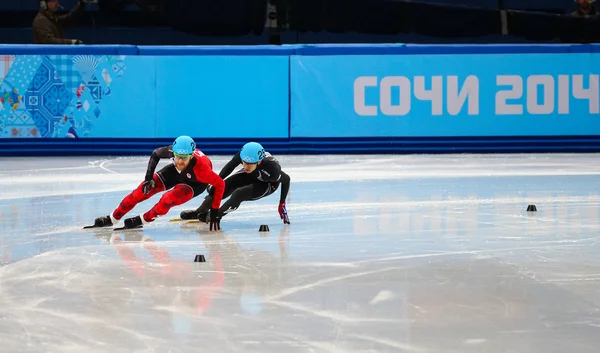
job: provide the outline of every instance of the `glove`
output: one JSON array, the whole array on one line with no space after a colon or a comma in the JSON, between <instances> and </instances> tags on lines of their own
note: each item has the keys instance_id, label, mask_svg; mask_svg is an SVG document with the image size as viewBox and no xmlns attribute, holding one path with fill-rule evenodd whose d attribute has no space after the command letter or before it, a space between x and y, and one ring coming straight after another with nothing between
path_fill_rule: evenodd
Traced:
<instances>
[{"instance_id":1,"label":"glove","mask_svg":"<svg viewBox=\"0 0 600 353\"><path fill-rule=\"evenodd\" d=\"M286 208L286 203L284 202L279 204L278 211L281 219L283 219L284 224L290 224L290 223Z\"/></svg>"},{"instance_id":2,"label":"glove","mask_svg":"<svg viewBox=\"0 0 600 353\"><path fill-rule=\"evenodd\" d=\"M146 180L142 185L142 190L144 194L149 194L151 190L155 187L155 183L154 180L150 179L152 180Z\"/></svg>"},{"instance_id":3,"label":"glove","mask_svg":"<svg viewBox=\"0 0 600 353\"><path fill-rule=\"evenodd\" d=\"M209 218L208 222L210 225L209 231L217 231L221 229L220 225L220 221L221 217L219 215L219 209L213 208L211 208L209 212Z\"/></svg>"}]
</instances>

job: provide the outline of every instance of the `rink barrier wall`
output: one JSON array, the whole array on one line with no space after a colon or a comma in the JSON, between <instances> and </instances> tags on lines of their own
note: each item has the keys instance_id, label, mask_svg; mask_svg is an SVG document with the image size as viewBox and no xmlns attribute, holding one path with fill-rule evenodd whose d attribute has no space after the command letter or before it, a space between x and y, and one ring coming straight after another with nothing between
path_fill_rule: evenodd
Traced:
<instances>
[{"instance_id":1,"label":"rink barrier wall","mask_svg":"<svg viewBox=\"0 0 600 353\"><path fill-rule=\"evenodd\" d=\"M448 154L457 153L590 153L600 151L600 136L554 136L550 138L535 136L523 136L516 138L497 137L432 138L425 139L395 138L377 138L327 139L305 138L283 139L260 139L261 144L271 153L280 155L317 154ZM173 139L147 139L93 138L76 140L56 138L31 140L33 139L0 139L0 156L100 156L107 155L114 156L147 155L158 146L170 145ZM195 139L202 151L210 155L233 155L248 141L257 139L249 137L238 139Z\"/></svg>"},{"instance_id":2,"label":"rink barrier wall","mask_svg":"<svg viewBox=\"0 0 600 353\"><path fill-rule=\"evenodd\" d=\"M570 152L600 152L600 130L596 68L600 58L600 45L500 45L325 44L321 45L248 46L122 46L0 45L0 70L2 106L0 125L0 155L146 155L158 145L169 144L178 134L192 135L204 151L211 154L232 154L247 140L258 140L275 154L451 153ZM401 107L402 87L410 89L410 109ZM478 78L478 91L466 86L469 75ZM385 86L390 97L381 99L381 86ZM490 111L501 95L502 107ZM357 84L357 77L370 77L367 81ZM480 99L477 109L468 100ZM515 104L519 104L520 113L514 113ZM362 98L355 88L362 87ZM377 106L387 98L386 106ZM461 99L461 89L468 91Z\"/></svg>"}]
</instances>

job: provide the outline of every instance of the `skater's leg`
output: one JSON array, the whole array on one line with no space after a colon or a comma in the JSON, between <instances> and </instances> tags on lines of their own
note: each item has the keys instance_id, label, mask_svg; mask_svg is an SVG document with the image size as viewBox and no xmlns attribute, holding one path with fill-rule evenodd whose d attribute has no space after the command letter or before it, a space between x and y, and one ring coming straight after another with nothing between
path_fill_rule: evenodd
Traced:
<instances>
[{"instance_id":1,"label":"skater's leg","mask_svg":"<svg viewBox=\"0 0 600 353\"><path fill-rule=\"evenodd\" d=\"M252 199L253 189L253 184L247 185L236 189L232 194L230 198L224 203L220 206L219 213L221 217L222 217L228 213L235 211L239 206L242 202L247 201Z\"/></svg>"},{"instance_id":2,"label":"skater's leg","mask_svg":"<svg viewBox=\"0 0 600 353\"><path fill-rule=\"evenodd\" d=\"M214 195L210 194L206 196L203 202L200 206L196 211L200 214L203 213L207 213L210 209L212 205L213 200L213 196ZM227 194L227 197L229 197L231 193L230 191L228 196ZM226 197L223 197L223 199L226 199Z\"/></svg>"},{"instance_id":3,"label":"skater's leg","mask_svg":"<svg viewBox=\"0 0 600 353\"><path fill-rule=\"evenodd\" d=\"M165 193L154 207L143 215L144 222L151 222L158 217L166 215L171 208L185 203L191 200L194 196L194 189L190 186L186 184L178 184L170 190Z\"/></svg>"},{"instance_id":4,"label":"skater's leg","mask_svg":"<svg viewBox=\"0 0 600 353\"><path fill-rule=\"evenodd\" d=\"M150 190L148 194L144 194L143 189L144 182L140 183L140 185L122 200L119 206L109 215L96 218L94 223L94 227L102 227L111 226L119 222L121 218L135 207L139 203L148 199L156 194L156 193L171 189L177 182L179 175L174 165L171 164L166 166L152 176L155 184L154 188Z\"/></svg>"},{"instance_id":5,"label":"skater's leg","mask_svg":"<svg viewBox=\"0 0 600 353\"><path fill-rule=\"evenodd\" d=\"M125 197L117 208L109 215L96 218L94 222L94 227L105 227L117 224L122 217L139 203L151 197L157 193L166 190L162 179L155 173L153 179L155 183L155 187L147 194L142 193L144 182L140 183L138 187Z\"/></svg>"},{"instance_id":6,"label":"skater's leg","mask_svg":"<svg viewBox=\"0 0 600 353\"><path fill-rule=\"evenodd\" d=\"M253 201L258 200L269 195L275 191L277 187L272 187L270 184L261 182L255 182L255 183L238 188L233 192L231 196L220 208L219 213L222 217L227 214L236 210L237 210L241 203L247 201Z\"/></svg>"},{"instance_id":7,"label":"skater's leg","mask_svg":"<svg viewBox=\"0 0 600 353\"><path fill-rule=\"evenodd\" d=\"M239 172L225 179L225 189L223 197L223 200L233 195L239 190L243 188L251 185L254 180L246 173L242 170ZM211 188L209 195L205 199L202 205L198 209L198 214L206 214L210 209L212 204L213 198L213 188ZM223 210L222 206L219 210Z\"/></svg>"},{"instance_id":8,"label":"skater's leg","mask_svg":"<svg viewBox=\"0 0 600 353\"><path fill-rule=\"evenodd\" d=\"M225 188L222 200L224 200L227 198L238 188L252 183L253 179L247 174L242 170L236 173L225 179ZM185 210L181 212L180 217L183 219L197 219L201 215L206 215L211 208L212 203L213 199L214 188L212 186L208 188L208 194L205 198L202 204L195 210Z\"/></svg>"},{"instance_id":9,"label":"skater's leg","mask_svg":"<svg viewBox=\"0 0 600 353\"><path fill-rule=\"evenodd\" d=\"M192 186L185 184L177 184L171 189L163 194L159 202L152 207L149 211L141 215L125 219L124 224L125 228L131 229L132 228L136 228L148 223L152 222L158 217L166 215L171 208L175 206L180 205L190 200L194 197L194 192Z\"/></svg>"},{"instance_id":10,"label":"skater's leg","mask_svg":"<svg viewBox=\"0 0 600 353\"><path fill-rule=\"evenodd\" d=\"M130 211L139 203L148 199L157 193L165 190L165 187L161 178L155 173L153 179L155 183L155 187L147 194L143 193L142 189L143 181L139 186L123 199L118 207L114 211L111 216L113 219L113 223L119 220L126 214Z\"/></svg>"},{"instance_id":11,"label":"skater's leg","mask_svg":"<svg viewBox=\"0 0 600 353\"><path fill-rule=\"evenodd\" d=\"M156 186L147 194L143 193L142 188L143 182L139 185L137 189L127 196L125 198L111 216L118 221L126 214L130 211L139 203L148 199L156 194L156 193L171 189L172 187L176 185L178 178L178 173L174 165L171 164L164 167L152 176Z\"/></svg>"}]
</instances>

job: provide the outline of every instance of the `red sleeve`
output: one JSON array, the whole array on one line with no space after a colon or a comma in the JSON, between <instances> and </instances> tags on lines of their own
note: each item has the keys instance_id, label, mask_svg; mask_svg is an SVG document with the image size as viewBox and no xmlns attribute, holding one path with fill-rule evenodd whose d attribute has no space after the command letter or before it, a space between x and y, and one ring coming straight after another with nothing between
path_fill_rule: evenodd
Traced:
<instances>
[{"instance_id":1,"label":"red sleeve","mask_svg":"<svg viewBox=\"0 0 600 353\"><path fill-rule=\"evenodd\" d=\"M194 172L196 176L196 178L199 182L209 184L213 186L215 190L214 192L213 201L211 208L219 209L222 200L225 187L225 184L222 178L212 170L209 163L197 163L194 168Z\"/></svg>"}]
</instances>

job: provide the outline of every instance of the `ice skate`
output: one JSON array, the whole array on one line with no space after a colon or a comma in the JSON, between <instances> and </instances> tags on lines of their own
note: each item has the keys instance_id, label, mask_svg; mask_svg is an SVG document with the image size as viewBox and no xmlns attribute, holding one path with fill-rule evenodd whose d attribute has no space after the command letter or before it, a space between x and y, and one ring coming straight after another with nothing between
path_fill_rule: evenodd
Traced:
<instances>
[{"instance_id":1,"label":"ice skate","mask_svg":"<svg viewBox=\"0 0 600 353\"><path fill-rule=\"evenodd\" d=\"M142 216L137 216L129 218L128 218L124 220L124 227L113 229L116 231L120 230L133 229L142 228L143 224L141 217Z\"/></svg>"},{"instance_id":2,"label":"ice skate","mask_svg":"<svg viewBox=\"0 0 600 353\"><path fill-rule=\"evenodd\" d=\"M180 218L183 220L191 220L198 219L200 212L197 210L185 210L180 213Z\"/></svg>"},{"instance_id":3,"label":"ice skate","mask_svg":"<svg viewBox=\"0 0 600 353\"><path fill-rule=\"evenodd\" d=\"M85 226L84 229L95 228L99 228L113 226L113 223L109 214L106 216L102 216L95 219L94 224L95 225L89 226Z\"/></svg>"},{"instance_id":4,"label":"ice skate","mask_svg":"<svg viewBox=\"0 0 600 353\"><path fill-rule=\"evenodd\" d=\"M143 222L142 224L141 216L136 216L131 218L125 219L124 224L124 228L129 229L137 228L142 226Z\"/></svg>"},{"instance_id":5,"label":"ice skate","mask_svg":"<svg viewBox=\"0 0 600 353\"><path fill-rule=\"evenodd\" d=\"M203 223L208 222L210 221L210 217L208 212L203 212L198 214L198 220Z\"/></svg>"}]
</instances>

